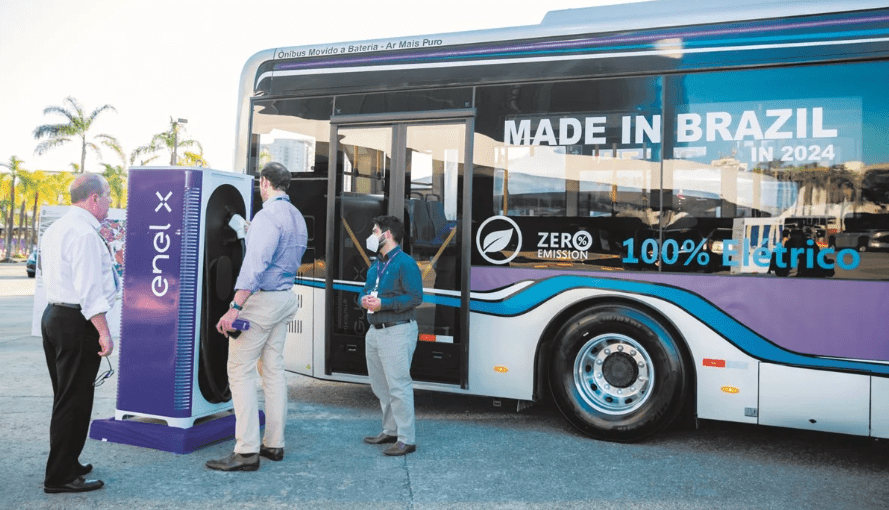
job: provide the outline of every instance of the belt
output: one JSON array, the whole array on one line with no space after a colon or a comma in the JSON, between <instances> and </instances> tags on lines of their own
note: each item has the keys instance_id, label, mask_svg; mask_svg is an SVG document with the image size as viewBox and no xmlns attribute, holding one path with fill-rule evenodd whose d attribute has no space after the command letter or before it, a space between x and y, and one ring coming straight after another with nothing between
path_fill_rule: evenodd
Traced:
<instances>
[{"instance_id":1,"label":"belt","mask_svg":"<svg viewBox=\"0 0 889 510\"><path fill-rule=\"evenodd\" d=\"M54 306L58 306L70 308L78 310L81 310L81 305L77 304L61 303L49 303Z\"/></svg>"},{"instance_id":2,"label":"belt","mask_svg":"<svg viewBox=\"0 0 889 510\"><path fill-rule=\"evenodd\" d=\"M401 320L399 321L395 321L385 322L377 324L372 324L370 325L376 329L382 329L389 328L395 326L409 323L412 320Z\"/></svg>"}]
</instances>

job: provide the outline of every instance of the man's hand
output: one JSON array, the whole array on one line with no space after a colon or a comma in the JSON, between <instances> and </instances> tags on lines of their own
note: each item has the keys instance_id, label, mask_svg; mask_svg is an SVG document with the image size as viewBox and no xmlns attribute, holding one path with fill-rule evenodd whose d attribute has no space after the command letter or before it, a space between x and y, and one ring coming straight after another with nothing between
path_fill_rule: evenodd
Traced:
<instances>
[{"instance_id":1,"label":"man's hand","mask_svg":"<svg viewBox=\"0 0 889 510\"><path fill-rule=\"evenodd\" d=\"M232 308L220 318L216 326L217 331L222 334L228 337L228 332L236 330L232 326L232 324L238 317L239 312L236 309Z\"/></svg>"},{"instance_id":2,"label":"man's hand","mask_svg":"<svg viewBox=\"0 0 889 510\"><path fill-rule=\"evenodd\" d=\"M362 297L362 306L366 309L375 312L380 311L381 301L378 297L369 295Z\"/></svg>"},{"instance_id":3,"label":"man's hand","mask_svg":"<svg viewBox=\"0 0 889 510\"><path fill-rule=\"evenodd\" d=\"M96 329L99 334L99 341L101 349L98 353L101 356L108 356L112 354L114 347L114 343L106 320L105 313L99 313L89 319Z\"/></svg>"},{"instance_id":4,"label":"man's hand","mask_svg":"<svg viewBox=\"0 0 889 510\"><path fill-rule=\"evenodd\" d=\"M100 333L99 340L101 350L97 353L101 356L109 356L112 354L114 347L114 343L112 338L110 334L104 335Z\"/></svg>"}]
</instances>

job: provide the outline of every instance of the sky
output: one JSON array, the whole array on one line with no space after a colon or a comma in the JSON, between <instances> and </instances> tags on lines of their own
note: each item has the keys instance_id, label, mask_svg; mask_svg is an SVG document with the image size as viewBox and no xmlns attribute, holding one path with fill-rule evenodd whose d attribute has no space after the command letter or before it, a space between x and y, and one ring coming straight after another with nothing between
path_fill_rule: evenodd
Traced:
<instances>
[{"instance_id":1,"label":"sky","mask_svg":"<svg viewBox=\"0 0 889 510\"><path fill-rule=\"evenodd\" d=\"M137 147L148 144L153 134L167 130L170 117L187 119L187 137L201 142L210 168L232 170L239 77L246 61L257 52L271 48L436 34L539 24L547 11L631 2L639 0L550 0L543 2L496 0L450 0L438 3L398 0L375 2L338 1L306 2L259 0L0 0L0 162L8 163L11 156L19 157L25 170L71 170L71 163L80 163L80 143L71 142L40 156L33 153L38 143L32 135L37 125L64 122L63 116L42 114L47 106L61 106L67 96L75 97L88 113L108 103L117 110L99 115L89 135L107 134L118 138L127 156ZM117 165L122 163L112 151L103 149L103 162ZM100 172L103 168L95 157L87 157L86 170ZM158 159L152 164L167 164L169 155Z\"/></svg>"}]
</instances>

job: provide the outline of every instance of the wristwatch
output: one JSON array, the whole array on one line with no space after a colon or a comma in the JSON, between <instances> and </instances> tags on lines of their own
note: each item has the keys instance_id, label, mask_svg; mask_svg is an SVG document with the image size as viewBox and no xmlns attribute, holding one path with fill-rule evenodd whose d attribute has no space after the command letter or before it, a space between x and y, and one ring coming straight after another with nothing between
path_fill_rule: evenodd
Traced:
<instances>
[{"instance_id":1,"label":"wristwatch","mask_svg":"<svg viewBox=\"0 0 889 510\"><path fill-rule=\"evenodd\" d=\"M234 309L238 311L241 311L243 308L234 301L233 300L230 304L230 309Z\"/></svg>"}]
</instances>

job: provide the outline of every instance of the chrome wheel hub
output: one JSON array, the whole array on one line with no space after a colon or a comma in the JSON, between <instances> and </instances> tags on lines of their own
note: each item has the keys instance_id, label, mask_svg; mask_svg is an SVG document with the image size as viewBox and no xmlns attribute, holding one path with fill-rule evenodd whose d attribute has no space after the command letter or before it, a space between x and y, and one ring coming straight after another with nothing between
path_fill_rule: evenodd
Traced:
<instances>
[{"instance_id":1,"label":"chrome wheel hub","mask_svg":"<svg viewBox=\"0 0 889 510\"><path fill-rule=\"evenodd\" d=\"M654 369L650 356L640 344L631 338L621 334L604 334L589 340L579 351L575 360L574 379L576 390L587 403L602 413L616 415L628 413L642 405L650 397L654 375Z\"/></svg>"}]
</instances>

